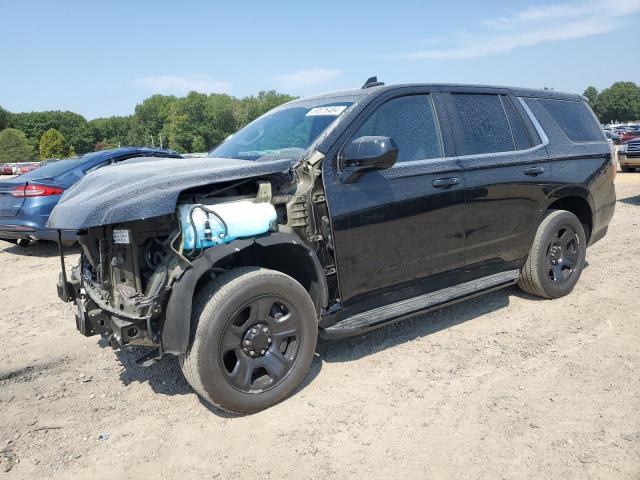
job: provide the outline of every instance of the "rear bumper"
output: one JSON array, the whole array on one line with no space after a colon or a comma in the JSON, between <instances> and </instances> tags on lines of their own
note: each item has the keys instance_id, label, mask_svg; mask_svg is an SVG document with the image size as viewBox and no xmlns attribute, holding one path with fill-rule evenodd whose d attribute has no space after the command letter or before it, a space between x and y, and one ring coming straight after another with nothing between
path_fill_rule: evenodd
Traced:
<instances>
[{"instance_id":1,"label":"rear bumper","mask_svg":"<svg viewBox=\"0 0 640 480\"><path fill-rule=\"evenodd\" d=\"M618 162L620 165L631 166L640 167L640 155L629 156L625 154L618 154Z\"/></svg>"},{"instance_id":2,"label":"rear bumper","mask_svg":"<svg viewBox=\"0 0 640 480\"><path fill-rule=\"evenodd\" d=\"M24 221L17 221L10 223L5 220L0 219L0 240L4 239L17 240L23 239L36 240L58 241L58 231L37 226ZM77 241L77 236L74 231L62 231L62 240L66 243L72 243Z\"/></svg>"}]
</instances>

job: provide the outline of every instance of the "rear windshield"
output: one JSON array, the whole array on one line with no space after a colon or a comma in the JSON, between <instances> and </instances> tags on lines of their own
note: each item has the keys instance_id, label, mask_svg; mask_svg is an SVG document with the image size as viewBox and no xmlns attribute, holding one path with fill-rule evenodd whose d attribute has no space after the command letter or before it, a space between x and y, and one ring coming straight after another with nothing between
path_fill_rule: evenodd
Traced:
<instances>
[{"instance_id":1,"label":"rear windshield","mask_svg":"<svg viewBox=\"0 0 640 480\"><path fill-rule=\"evenodd\" d=\"M539 103L543 106L566 135L571 141L576 142L604 141L604 137L603 133L598 123L586 103L581 101L574 101L550 99L538 99Z\"/></svg>"},{"instance_id":2,"label":"rear windshield","mask_svg":"<svg viewBox=\"0 0 640 480\"><path fill-rule=\"evenodd\" d=\"M64 160L51 163L21 175L20 178L24 180L31 180L48 178L52 178L62 174L74 168L83 163L83 157Z\"/></svg>"}]
</instances>

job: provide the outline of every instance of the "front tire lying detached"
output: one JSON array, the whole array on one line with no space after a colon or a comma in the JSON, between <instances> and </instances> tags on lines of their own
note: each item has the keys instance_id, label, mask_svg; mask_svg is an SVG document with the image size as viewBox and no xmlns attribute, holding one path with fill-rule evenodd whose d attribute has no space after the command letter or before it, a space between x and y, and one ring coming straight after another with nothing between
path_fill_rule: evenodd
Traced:
<instances>
[{"instance_id":1,"label":"front tire lying detached","mask_svg":"<svg viewBox=\"0 0 640 480\"><path fill-rule=\"evenodd\" d=\"M191 330L191 342L187 353L179 358L182 370L188 382L203 399L224 410L235 413L252 413L273 406L291 394L304 378L312 362L317 340L317 312L306 290L294 279L280 272L254 267L247 267L232 270L221 275L198 292L194 301Z\"/></svg>"},{"instance_id":2,"label":"front tire lying detached","mask_svg":"<svg viewBox=\"0 0 640 480\"><path fill-rule=\"evenodd\" d=\"M546 298L557 298L569 294L575 286L581 274L586 256L586 238L583 226L580 221L573 213L562 210L553 210L542 221L537 232L527 260L522 270L518 285L522 290L530 294Z\"/></svg>"}]
</instances>

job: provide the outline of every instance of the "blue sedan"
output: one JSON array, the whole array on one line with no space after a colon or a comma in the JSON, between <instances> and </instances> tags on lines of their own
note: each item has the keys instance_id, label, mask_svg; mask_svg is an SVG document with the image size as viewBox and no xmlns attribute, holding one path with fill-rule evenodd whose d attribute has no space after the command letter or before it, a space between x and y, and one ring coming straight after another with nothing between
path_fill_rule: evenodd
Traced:
<instances>
[{"instance_id":1,"label":"blue sedan","mask_svg":"<svg viewBox=\"0 0 640 480\"><path fill-rule=\"evenodd\" d=\"M182 158L179 154L171 150L136 147L126 147L90 153L79 157L59 161L42 166L32 171L4 181L0 181L0 239L26 246L33 240L58 240L57 231L46 228L47 219L63 193L86 174L99 168L130 159L142 157L163 158ZM75 232L65 232L62 239L67 245L76 241Z\"/></svg>"}]
</instances>

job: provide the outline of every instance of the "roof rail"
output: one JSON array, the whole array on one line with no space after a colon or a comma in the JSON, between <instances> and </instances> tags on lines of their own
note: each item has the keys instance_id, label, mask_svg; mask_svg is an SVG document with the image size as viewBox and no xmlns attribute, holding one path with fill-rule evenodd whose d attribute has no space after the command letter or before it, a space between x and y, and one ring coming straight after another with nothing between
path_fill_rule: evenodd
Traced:
<instances>
[{"instance_id":1,"label":"roof rail","mask_svg":"<svg viewBox=\"0 0 640 480\"><path fill-rule=\"evenodd\" d=\"M360 88L365 89L373 87L385 85L384 82L378 82L377 77L378 76L374 76L369 78L368 78L364 84L364 85Z\"/></svg>"}]
</instances>

